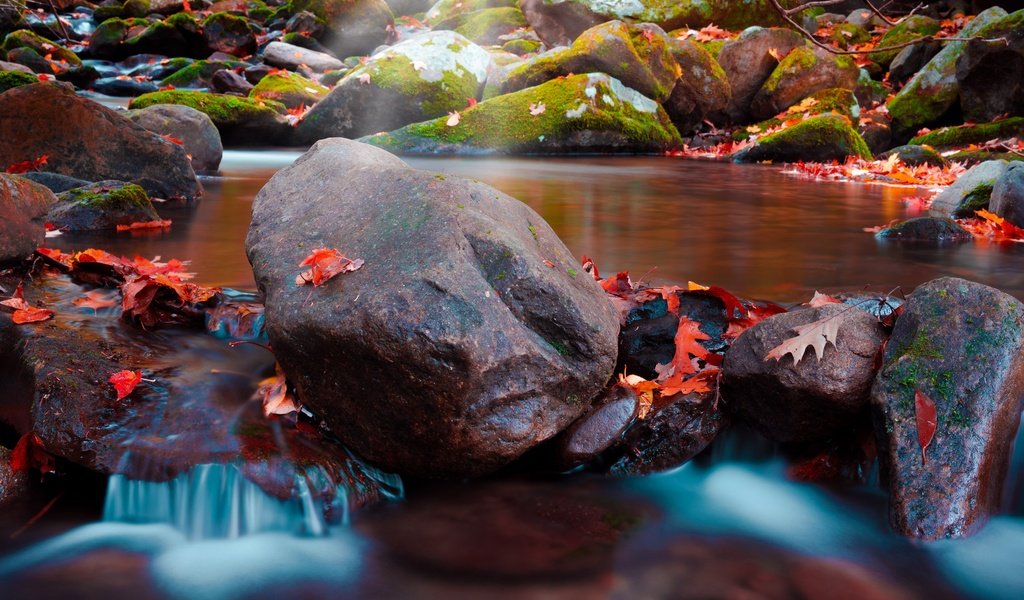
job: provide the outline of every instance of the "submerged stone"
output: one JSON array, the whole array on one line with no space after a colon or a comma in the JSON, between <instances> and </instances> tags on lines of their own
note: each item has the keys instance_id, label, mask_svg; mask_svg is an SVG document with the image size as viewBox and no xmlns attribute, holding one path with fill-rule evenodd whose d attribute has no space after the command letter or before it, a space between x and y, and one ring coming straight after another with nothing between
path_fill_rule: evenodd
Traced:
<instances>
[{"instance_id":1,"label":"submerged stone","mask_svg":"<svg viewBox=\"0 0 1024 600\"><path fill-rule=\"evenodd\" d=\"M894 224L878 232L875 237L880 240L941 245L951 243L960 243L972 241L975 237L952 219L941 217L918 217Z\"/></svg>"},{"instance_id":2,"label":"submerged stone","mask_svg":"<svg viewBox=\"0 0 1024 600\"><path fill-rule=\"evenodd\" d=\"M883 477L890 491L890 521L899 533L927 540L966 536L976 532L999 507L1012 447L1019 424L1024 383L1024 307L1018 300L993 288L961 279L943 278L922 285L909 296L884 353L882 368L872 390L872 404ZM922 450L921 408L917 408L916 393L921 392L935 405L935 433Z\"/></svg>"}]
</instances>

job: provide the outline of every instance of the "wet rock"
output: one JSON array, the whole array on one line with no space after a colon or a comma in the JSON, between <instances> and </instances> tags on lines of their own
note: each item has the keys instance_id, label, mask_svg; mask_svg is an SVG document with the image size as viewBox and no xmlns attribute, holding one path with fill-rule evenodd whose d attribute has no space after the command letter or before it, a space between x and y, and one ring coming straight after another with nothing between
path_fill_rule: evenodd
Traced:
<instances>
[{"instance_id":1,"label":"wet rock","mask_svg":"<svg viewBox=\"0 0 1024 600\"><path fill-rule=\"evenodd\" d=\"M926 145L942 149L967 146L973 144L981 144L996 139L1004 139L1024 136L1024 117L1011 117L989 123L969 124L940 128L912 138L909 143L917 145Z\"/></svg>"},{"instance_id":2,"label":"wet rock","mask_svg":"<svg viewBox=\"0 0 1024 600\"><path fill-rule=\"evenodd\" d=\"M296 73L277 73L264 77L251 89L250 96L255 99L262 100L271 100L279 102L290 108L301 106L311 107L328 94L329 89Z\"/></svg>"},{"instance_id":3,"label":"wet rock","mask_svg":"<svg viewBox=\"0 0 1024 600\"><path fill-rule=\"evenodd\" d=\"M0 71L12 71L19 72L32 75L33 71L29 68L19 64L2 60L0 60Z\"/></svg>"},{"instance_id":4,"label":"wet rock","mask_svg":"<svg viewBox=\"0 0 1024 600\"><path fill-rule=\"evenodd\" d=\"M184 88L213 88L213 78L216 73L223 70L229 70L244 68L247 64L232 60L199 60L186 65L166 77L160 82L162 87L172 86L179 89Z\"/></svg>"},{"instance_id":5,"label":"wet rock","mask_svg":"<svg viewBox=\"0 0 1024 600\"><path fill-rule=\"evenodd\" d=\"M942 44L938 42L917 43L900 50L892 60L889 69L891 81L900 83L905 82L927 64L942 48Z\"/></svg>"},{"instance_id":6,"label":"wet rock","mask_svg":"<svg viewBox=\"0 0 1024 600\"><path fill-rule=\"evenodd\" d=\"M880 160L885 160L894 155L898 156L899 160L906 165L913 166L925 165L937 167L943 167L948 165L948 161L933 148L919 145L904 145L892 149L878 155L876 158Z\"/></svg>"},{"instance_id":7,"label":"wet rock","mask_svg":"<svg viewBox=\"0 0 1024 600\"><path fill-rule=\"evenodd\" d=\"M11 464L11 450L0 445L0 508L5 507L23 497L28 493L29 487L29 474L25 471L15 471Z\"/></svg>"},{"instance_id":8,"label":"wet rock","mask_svg":"<svg viewBox=\"0 0 1024 600\"><path fill-rule=\"evenodd\" d=\"M47 219L57 227L69 231L115 230L118 225L129 225L133 223L153 221L160 219L149 198L141 187L123 182L107 180L94 183L84 187L71 189L58 195L58 202L51 207Z\"/></svg>"},{"instance_id":9,"label":"wet rock","mask_svg":"<svg viewBox=\"0 0 1024 600\"><path fill-rule=\"evenodd\" d=\"M961 174L955 182L940 193L933 201L929 210L931 215L939 217L975 217L975 211L987 208L994 185L1006 170L1009 163L1003 160L995 160L982 163Z\"/></svg>"},{"instance_id":10,"label":"wet rock","mask_svg":"<svg viewBox=\"0 0 1024 600\"><path fill-rule=\"evenodd\" d=\"M210 14L202 23L201 31L207 46L211 52L222 52L236 56L243 57L253 54L256 49L256 39L245 18L232 15L222 12Z\"/></svg>"},{"instance_id":11,"label":"wet rock","mask_svg":"<svg viewBox=\"0 0 1024 600\"><path fill-rule=\"evenodd\" d=\"M879 456L890 493L890 520L895 529L908 536L930 540L971 535L998 509L1021 411L1020 399L1024 393L1024 333L1024 306L1017 300L993 288L961 279L942 278L920 286L909 296L886 349L881 369L871 394ZM925 452L920 446L915 391L922 391L935 405L935 434Z\"/></svg>"},{"instance_id":12,"label":"wet rock","mask_svg":"<svg viewBox=\"0 0 1024 600\"><path fill-rule=\"evenodd\" d=\"M960 91L960 105L965 120L976 122L992 121L1001 115L1024 115L1024 15L1009 26L1000 26L989 32L986 39L975 39L968 42L956 65L956 77Z\"/></svg>"},{"instance_id":13,"label":"wet rock","mask_svg":"<svg viewBox=\"0 0 1024 600\"><path fill-rule=\"evenodd\" d=\"M361 56L368 54L376 48L391 41L390 32L394 26L393 15L384 0L292 0L288 5L298 10L309 10L328 24L324 37L321 42L338 57Z\"/></svg>"},{"instance_id":14,"label":"wet rock","mask_svg":"<svg viewBox=\"0 0 1024 600\"><path fill-rule=\"evenodd\" d=\"M956 77L956 63L965 46L966 42L948 42L922 69L915 74L887 105L895 128L901 133L912 132L939 119L956 104L959 94L959 87ZM984 35L987 30L1006 16L1006 11L998 7L992 7L978 14L976 18L963 28L959 35L965 37L976 35Z\"/></svg>"},{"instance_id":15,"label":"wet rock","mask_svg":"<svg viewBox=\"0 0 1024 600\"><path fill-rule=\"evenodd\" d=\"M671 404L657 409L642 420L637 421L626 431L618 448L622 454L610 465L608 473L618 476L635 476L668 470L681 466L705 449L713 440L724 424L724 418L719 409L716 391L704 394L692 394L674 397Z\"/></svg>"},{"instance_id":16,"label":"wet rock","mask_svg":"<svg viewBox=\"0 0 1024 600\"><path fill-rule=\"evenodd\" d=\"M110 33L104 33L105 43L113 43L112 48L105 49L102 58L110 55L127 57L138 54L156 54L168 56L185 56L193 58L204 58L210 51L199 23L189 13L180 13L161 21L151 22L139 19L128 19L123 26L122 42L117 42L117 33L120 28L112 25ZM97 37L105 22L97 30L93 37ZM145 29L139 30L141 24L146 24Z\"/></svg>"},{"instance_id":17,"label":"wet rock","mask_svg":"<svg viewBox=\"0 0 1024 600\"><path fill-rule=\"evenodd\" d=\"M87 186L90 182L84 180L55 173L43 171L31 171L20 175L22 177L43 185L51 190L55 194L66 191L73 188Z\"/></svg>"},{"instance_id":18,"label":"wet rock","mask_svg":"<svg viewBox=\"0 0 1024 600\"><path fill-rule=\"evenodd\" d=\"M880 240L944 245L973 241L973 235L953 220L945 217L917 217L887 227L876 234L876 238Z\"/></svg>"},{"instance_id":19,"label":"wet rock","mask_svg":"<svg viewBox=\"0 0 1024 600\"><path fill-rule=\"evenodd\" d=\"M435 118L466 107L467 98L477 98L484 81L490 59L486 51L452 31L435 31L418 35L393 46L372 57L363 65L350 71L327 96L307 113L298 127L298 137L310 142L328 137L356 137L396 129L405 125Z\"/></svg>"},{"instance_id":20,"label":"wet rock","mask_svg":"<svg viewBox=\"0 0 1024 600\"><path fill-rule=\"evenodd\" d=\"M595 459L604 451L619 441L622 435L638 415L639 404L635 392L627 386L616 385L607 389L584 414L557 437L554 442L558 468L567 470Z\"/></svg>"},{"instance_id":21,"label":"wet rock","mask_svg":"<svg viewBox=\"0 0 1024 600\"><path fill-rule=\"evenodd\" d=\"M752 27L744 31L739 37L724 44L717 58L728 79L732 94L730 101L725 111L727 117L737 122L748 120L751 104L756 94L778 65L778 60L768 52L773 50L783 56L796 48L804 46L804 41L800 34L788 29Z\"/></svg>"},{"instance_id":22,"label":"wet rock","mask_svg":"<svg viewBox=\"0 0 1024 600\"><path fill-rule=\"evenodd\" d=\"M0 137L0 164L10 164L47 155L49 171L91 181L114 179L140 184L150 196L166 199L198 199L202 191L183 149L142 128L119 114L92 101L76 96L73 92L51 84L40 83L13 89L0 95L0 129L6 133ZM54 119L53 115L61 115L61 119Z\"/></svg>"},{"instance_id":23,"label":"wet rock","mask_svg":"<svg viewBox=\"0 0 1024 600\"><path fill-rule=\"evenodd\" d=\"M285 30L290 33L293 32L304 34L313 38L321 37L324 32L325 24L312 13L308 11L299 11L290 17L285 25Z\"/></svg>"},{"instance_id":24,"label":"wet rock","mask_svg":"<svg viewBox=\"0 0 1024 600\"><path fill-rule=\"evenodd\" d=\"M295 70L301 65L305 65L315 72L323 72L342 68L344 64L336 58L325 53L317 52L282 42L275 41L268 44L264 50L263 57L266 64L272 66L291 70Z\"/></svg>"},{"instance_id":25,"label":"wet rock","mask_svg":"<svg viewBox=\"0 0 1024 600\"><path fill-rule=\"evenodd\" d=\"M55 69L53 63L37 53L34 49L27 47L18 47L7 52L6 58L11 62L22 65L30 69L34 73L50 75L54 74L59 69Z\"/></svg>"},{"instance_id":26,"label":"wet rock","mask_svg":"<svg viewBox=\"0 0 1024 600\"><path fill-rule=\"evenodd\" d=\"M990 211L1019 227L1024 227L1024 164L1017 162L1010 164L994 185L990 199Z\"/></svg>"},{"instance_id":27,"label":"wet rock","mask_svg":"<svg viewBox=\"0 0 1024 600\"><path fill-rule=\"evenodd\" d=\"M9 52L18 48L27 48L42 56L50 55L55 62L62 63L64 68L81 65L81 61L76 54L62 45L38 35L26 29L22 29L8 34L0 45L0 53ZM9 58L13 62L19 62Z\"/></svg>"},{"instance_id":28,"label":"wet rock","mask_svg":"<svg viewBox=\"0 0 1024 600\"><path fill-rule=\"evenodd\" d=\"M102 94L118 97L133 97L148 93L157 91L159 89L157 85L149 81L141 81L134 79L122 79L118 77L105 77L94 80L91 85L93 91Z\"/></svg>"},{"instance_id":29,"label":"wet rock","mask_svg":"<svg viewBox=\"0 0 1024 600\"><path fill-rule=\"evenodd\" d=\"M897 24L889 28L877 44L878 47L894 46L937 33L940 28L939 22L932 18L924 15L915 14L903 19ZM884 68L888 68L895 58L902 50L896 49L874 52L867 55L868 59Z\"/></svg>"},{"instance_id":30,"label":"wet rock","mask_svg":"<svg viewBox=\"0 0 1024 600\"><path fill-rule=\"evenodd\" d=\"M219 132L211 119L204 113L188 106L165 104L158 104L142 109L129 111L125 116L146 129L162 136L169 136L181 141L183 148L189 156L194 170L205 173L218 171L223 154L223 148Z\"/></svg>"},{"instance_id":31,"label":"wet rock","mask_svg":"<svg viewBox=\"0 0 1024 600\"><path fill-rule=\"evenodd\" d=\"M0 173L0 264L22 259L31 255L44 241L44 218L50 206L57 201L52 192L42 185L16 175Z\"/></svg>"},{"instance_id":32,"label":"wet rock","mask_svg":"<svg viewBox=\"0 0 1024 600\"><path fill-rule=\"evenodd\" d=\"M457 124L449 125L449 116L410 125L389 133L363 137L361 141L398 152L441 154L527 153L532 154L593 153L658 153L681 146L682 141L668 116L657 103L603 74L594 73L557 79L535 87L492 98L462 112ZM507 115L524 115L512 121Z\"/></svg>"},{"instance_id":33,"label":"wet rock","mask_svg":"<svg viewBox=\"0 0 1024 600\"><path fill-rule=\"evenodd\" d=\"M260 289L266 294L268 335L283 368L294 380L301 401L321 413L333 431L362 456L387 469L429 477L475 475L495 470L561 430L583 413L604 385L614 368L618 317L596 282L576 270L577 263L540 216L519 202L485 185L414 170L392 155L352 141L333 139L318 142L306 155L274 176L256 197L246 248ZM336 247L367 265L312 291L294 286L299 263L314 247Z\"/></svg>"},{"instance_id":34,"label":"wet rock","mask_svg":"<svg viewBox=\"0 0 1024 600\"><path fill-rule=\"evenodd\" d=\"M206 114L216 125L224 145L267 144L283 144L289 139L291 128L285 116L286 108L282 104L272 101L256 101L246 97L181 90L172 90L146 94L132 100L128 107L132 109L141 109L156 105L165 104L188 106Z\"/></svg>"},{"instance_id":35,"label":"wet rock","mask_svg":"<svg viewBox=\"0 0 1024 600\"><path fill-rule=\"evenodd\" d=\"M685 134L693 131L708 115L722 111L728 106L732 93L727 76L716 60L699 45L690 40L679 41L670 37L672 55L681 68L681 74L676 82L669 98L662 103L665 110L680 133Z\"/></svg>"},{"instance_id":36,"label":"wet rock","mask_svg":"<svg viewBox=\"0 0 1024 600\"><path fill-rule=\"evenodd\" d=\"M729 408L769 438L782 442L796 442L820 440L849 428L860 418L866 417L870 390L875 374L874 360L886 335L879 321L863 311L839 304L829 304L822 307L779 314L761 321L740 335L726 355L723 365L722 395ZM828 344L820 361L812 348L808 349L796 365L792 355L784 355L780 360L765 359L770 350L796 335L793 328L822 319L835 320L838 327L834 346Z\"/></svg>"},{"instance_id":37,"label":"wet rock","mask_svg":"<svg viewBox=\"0 0 1024 600\"><path fill-rule=\"evenodd\" d=\"M246 80L244 76L233 70L222 69L213 74L211 81L213 90L218 93L245 96L249 94L254 86Z\"/></svg>"},{"instance_id":38,"label":"wet rock","mask_svg":"<svg viewBox=\"0 0 1024 600\"><path fill-rule=\"evenodd\" d=\"M500 93L510 93L541 84L555 78L578 73L601 72L620 80L623 84L657 101L664 101L669 97L680 76L680 69L671 52L668 38L660 28L652 24L628 25L621 21L612 21L584 31L568 49L557 49L540 55L513 68L503 80Z\"/></svg>"},{"instance_id":39,"label":"wet rock","mask_svg":"<svg viewBox=\"0 0 1024 600\"><path fill-rule=\"evenodd\" d=\"M864 141L857 132L850 127L848 120L839 115L828 114L807 119L780 131L761 138L753 145L733 155L733 160L737 162L754 162L767 161L780 162L844 160L851 155L871 159L871 153Z\"/></svg>"},{"instance_id":40,"label":"wet rock","mask_svg":"<svg viewBox=\"0 0 1024 600\"><path fill-rule=\"evenodd\" d=\"M791 106L814 93L822 90L836 88L851 90L855 87L859 76L859 69L850 57L831 53L819 48L805 46L794 49L781 60L751 100L750 115L757 119L765 119L784 111Z\"/></svg>"}]
</instances>

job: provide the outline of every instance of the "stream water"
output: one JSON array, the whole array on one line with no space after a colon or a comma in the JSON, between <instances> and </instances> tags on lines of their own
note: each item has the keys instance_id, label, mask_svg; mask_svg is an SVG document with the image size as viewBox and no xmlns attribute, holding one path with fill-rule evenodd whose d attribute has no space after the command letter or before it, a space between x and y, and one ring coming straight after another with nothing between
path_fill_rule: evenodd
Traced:
<instances>
[{"instance_id":1,"label":"stream water","mask_svg":"<svg viewBox=\"0 0 1024 600\"><path fill-rule=\"evenodd\" d=\"M156 484L111 477L103 516L86 508L74 514L75 528L8 553L0 540L0 585L17 597L248 598L309 597L582 598L1018 598L1024 595L1024 518L1023 443L1018 443L1004 512L974 538L918 546L892 533L886 522L885 495L874 486L820 486L789 481L770 443L736 432L721 436L703 456L675 472L632 480L609 480L585 476L550 479L508 477L480 482L409 486L407 499L355 515L350 526L329 526L311 517L317 510L307 502L277 503L229 468L206 465L167 483ZM1024 247L977 243L939 249L882 244L862 229L909 216L906 199L922 190L801 180L766 167L647 157L566 159L408 159L413 166L484 181L534 207L577 255L591 255L603 272L630 271L635 279L678 283L690 280L721 286L743 296L787 302L806 301L814 291L910 289L942 274L967 277L1024 298ZM131 235L65 235L50 242L64 251L98 246L116 254L188 258L199 283L250 290L254 285L243 247L251 201L270 175L299 156L295 151L227 151L220 177L203 179L207 194L197 206L162 210L175 224L166 232Z\"/></svg>"}]
</instances>

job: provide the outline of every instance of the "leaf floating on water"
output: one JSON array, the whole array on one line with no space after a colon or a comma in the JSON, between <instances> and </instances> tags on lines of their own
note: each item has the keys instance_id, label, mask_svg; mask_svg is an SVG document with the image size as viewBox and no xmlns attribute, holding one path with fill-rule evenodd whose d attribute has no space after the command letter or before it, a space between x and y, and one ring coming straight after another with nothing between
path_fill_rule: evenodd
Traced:
<instances>
[{"instance_id":1,"label":"leaf floating on water","mask_svg":"<svg viewBox=\"0 0 1024 600\"><path fill-rule=\"evenodd\" d=\"M77 298L72 302L76 307L92 309L94 312L99 309L112 307L118 304L117 300L111 298L103 292L98 290L94 290L86 293L84 297Z\"/></svg>"},{"instance_id":2,"label":"leaf floating on water","mask_svg":"<svg viewBox=\"0 0 1024 600\"><path fill-rule=\"evenodd\" d=\"M937 424L936 406L932 400L919 389L915 389L915 411L918 439L922 455L922 464L926 463L926 450L931 443L936 432Z\"/></svg>"},{"instance_id":3,"label":"leaf floating on water","mask_svg":"<svg viewBox=\"0 0 1024 600\"><path fill-rule=\"evenodd\" d=\"M115 388L117 395L117 400L122 400L131 394L142 379L141 371L122 370L110 376L108 380Z\"/></svg>"},{"instance_id":4,"label":"leaf floating on water","mask_svg":"<svg viewBox=\"0 0 1024 600\"><path fill-rule=\"evenodd\" d=\"M797 335L783 342L769 351L764 360L774 359L779 360L787 354L793 355L794 367L799 363L808 348L813 348L820 362L829 343L836 347L837 336L840 320L837 315L831 315L810 323L794 327L793 330Z\"/></svg>"},{"instance_id":5,"label":"leaf floating on water","mask_svg":"<svg viewBox=\"0 0 1024 600\"><path fill-rule=\"evenodd\" d=\"M298 265L312 267L295 278L296 285L303 285L311 283L316 287L318 287L332 278L342 273L357 271L365 262L361 259L352 260L346 257L337 249L320 248L315 250Z\"/></svg>"},{"instance_id":6,"label":"leaf floating on water","mask_svg":"<svg viewBox=\"0 0 1024 600\"><path fill-rule=\"evenodd\" d=\"M119 232L137 230L160 229L170 228L172 220L152 220L154 221L136 222L126 225L117 225L115 229Z\"/></svg>"}]
</instances>

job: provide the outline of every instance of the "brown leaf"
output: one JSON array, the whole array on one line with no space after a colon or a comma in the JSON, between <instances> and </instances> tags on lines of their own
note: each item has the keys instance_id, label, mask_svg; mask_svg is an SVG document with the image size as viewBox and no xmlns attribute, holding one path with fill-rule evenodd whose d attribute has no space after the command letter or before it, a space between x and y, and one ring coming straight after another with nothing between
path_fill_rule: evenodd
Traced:
<instances>
[{"instance_id":1,"label":"brown leaf","mask_svg":"<svg viewBox=\"0 0 1024 600\"><path fill-rule=\"evenodd\" d=\"M922 463L926 463L926 450L932 441L936 432L937 424L936 406L932 400L919 389L915 389L915 411L918 439L922 455Z\"/></svg>"},{"instance_id":2,"label":"brown leaf","mask_svg":"<svg viewBox=\"0 0 1024 600\"><path fill-rule=\"evenodd\" d=\"M794 367L798 364L809 347L814 349L815 353L820 361L828 344L836 345L837 336L840 320L837 315L831 315L810 323L794 327L793 330L797 335L783 342L769 351L764 360L774 359L779 360L787 354L793 355Z\"/></svg>"}]
</instances>

